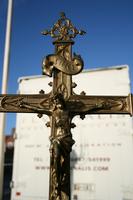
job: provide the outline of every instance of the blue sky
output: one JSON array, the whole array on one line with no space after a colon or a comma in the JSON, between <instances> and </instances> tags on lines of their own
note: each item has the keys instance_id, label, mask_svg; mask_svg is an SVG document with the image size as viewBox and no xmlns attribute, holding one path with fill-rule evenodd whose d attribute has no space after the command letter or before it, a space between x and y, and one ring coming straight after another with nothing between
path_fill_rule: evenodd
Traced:
<instances>
[{"instance_id":1,"label":"blue sky","mask_svg":"<svg viewBox=\"0 0 133 200\"><path fill-rule=\"evenodd\" d=\"M16 93L18 85L17 84L18 77L24 76L37 75L41 74L41 63L43 57L54 52L54 47L52 44L52 39L48 36L42 36L40 31L51 28L52 24L57 21L60 12L63 11L66 13L67 17L71 19L74 25L79 29L84 29L87 33L84 37L78 36L75 40L75 44L73 48L75 52L82 55L85 64L85 68L90 69L100 67L104 67L117 65L128 64L130 68L130 74L132 89L133 93L133 0L66 0L14 0L13 13L12 33L11 40L10 68L9 72L8 93ZM7 0L1 0L0 3L0 85L1 87L2 72L3 58L6 22ZM15 121L14 114L9 114L7 120L8 122L6 126L6 133L9 133L11 128L15 125Z\"/></svg>"}]
</instances>

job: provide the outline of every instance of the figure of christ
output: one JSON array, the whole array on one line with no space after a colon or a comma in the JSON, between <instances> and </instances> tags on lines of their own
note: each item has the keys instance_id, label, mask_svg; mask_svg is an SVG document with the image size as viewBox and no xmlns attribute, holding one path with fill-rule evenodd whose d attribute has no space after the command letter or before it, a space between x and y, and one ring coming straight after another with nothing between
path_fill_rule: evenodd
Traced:
<instances>
[{"instance_id":1,"label":"figure of christ","mask_svg":"<svg viewBox=\"0 0 133 200\"><path fill-rule=\"evenodd\" d=\"M72 135L70 131L71 128L70 127L71 122L69 114L69 111L65 109L65 104L63 99L61 95L59 94L57 95L55 95L53 101L53 110L52 114L53 118L53 124L54 122L56 128L55 135L51 135L50 139L51 143L50 149L51 157L52 174L54 185L53 195L57 200L61 200L62 199L63 191L61 191L62 186L65 185L69 184L68 176L67 175L68 171L66 167L69 163L69 157L72 147L72 145L76 142L72 139Z\"/></svg>"}]
</instances>

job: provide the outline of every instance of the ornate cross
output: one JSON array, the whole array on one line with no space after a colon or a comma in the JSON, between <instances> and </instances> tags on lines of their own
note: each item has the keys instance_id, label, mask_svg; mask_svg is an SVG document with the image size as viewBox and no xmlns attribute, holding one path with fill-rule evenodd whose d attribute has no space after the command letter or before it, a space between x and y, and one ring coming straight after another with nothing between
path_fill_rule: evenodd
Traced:
<instances>
[{"instance_id":1,"label":"ornate cross","mask_svg":"<svg viewBox=\"0 0 133 200\"><path fill-rule=\"evenodd\" d=\"M84 91L80 95L76 95L72 89L76 87L76 83L72 83L72 75L76 75L82 71L84 63L80 55L72 54L72 45L75 43L72 39L76 37L78 34L83 35L86 33L82 30L77 30L73 25L71 21L66 17L64 13L61 13L60 18L54 25L52 29L41 32L44 35L49 35L54 38L55 38L53 43L55 46L55 54L52 54L45 57L43 61L42 68L43 74L50 76L53 76L53 82L49 83L52 87L52 91L48 94L44 94L43 89L40 94L30 95L0 95L0 112L5 112L38 113L39 118L44 114L48 115L50 120L46 125L51 128L50 145L50 171L49 194L49 200L70 200L70 153L73 145L75 141L72 139L71 128L75 128L75 124L72 122L73 116L80 115L81 119L84 119L85 115L90 114L128 114L133 115L133 97L131 93L127 96L86 96Z\"/></svg>"}]
</instances>

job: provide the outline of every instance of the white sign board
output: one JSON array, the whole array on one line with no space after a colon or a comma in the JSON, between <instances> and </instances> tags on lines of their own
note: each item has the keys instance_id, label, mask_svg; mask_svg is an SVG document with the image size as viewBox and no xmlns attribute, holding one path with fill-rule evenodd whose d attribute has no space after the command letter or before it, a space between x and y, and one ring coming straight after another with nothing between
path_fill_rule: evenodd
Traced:
<instances>
[{"instance_id":1,"label":"white sign board","mask_svg":"<svg viewBox=\"0 0 133 200\"><path fill-rule=\"evenodd\" d=\"M133 200L133 178L132 174L133 164L133 142L132 133L133 135L132 119L126 115L89 115L82 121L77 115L73 120L77 127L72 130L73 137L76 142L71 153L71 176L72 200ZM50 129L44 126L49 119L46 115L39 119L36 114L17 114L16 136L14 160L12 197L11 200L48 200L49 182L49 143ZM130 85L127 66L119 66L117 67L93 70L82 73L73 77L78 86L73 90L78 94L84 90L89 95L128 95L130 91ZM19 93L38 93L43 88L47 94L51 89L47 84L52 80L43 76L35 77L26 77L20 79L19 88Z\"/></svg>"}]
</instances>

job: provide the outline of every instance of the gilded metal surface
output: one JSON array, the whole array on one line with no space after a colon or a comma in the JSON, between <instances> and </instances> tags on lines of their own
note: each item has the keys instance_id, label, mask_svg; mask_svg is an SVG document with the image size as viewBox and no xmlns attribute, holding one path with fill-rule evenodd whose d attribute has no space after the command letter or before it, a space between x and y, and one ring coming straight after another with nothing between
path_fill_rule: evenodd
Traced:
<instances>
[{"instance_id":1,"label":"gilded metal surface","mask_svg":"<svg viewBox=\"0 0 133 200\"><path fill-rule=\"evenodd\" d=\"M86 114L128 114L132 115L133 110L130 102L132 102L133 104L133 98L131 95L127 96L92 96L76 95L72 95L67 102L67 105L73 115L79 115L83 113Z\"/></svg>"},{"instance_id":2,"label":"gilded metal surface","mask_svg":"<svg viewBox=\"0 0 133 200\"><path fill-rule=\"evenodd\" d=\"M52 76L52 73L54 69L55 68L66 74L71 75L75 75L81 72L83 68L83 61L80 55L73 54L75 55L73 56L72 60L68 60L64 57L60 55L58 55L52 54L54 55L50 55L46 56L46 57L43 61L42 70L43 74L50 76Z\"/></svg>"},{"instance_id":3,"label":"gilded metal surface","mask_svg":"<svg viewBox=\"0 0 133 200\"><path fill-rule=\"evenodd\" d=\"M81 30L77 30L77 28L72 24L71 20L67 18L64 12L61 12L60 14L60 18L54 25L51 29L50 31L46 30L42 32L43 35L47 35L50 34L51 36L52 37L57 39L57 41L69 41L72 39L70 38L75 38L77 34L83 35L84 33L85 35L85 31Z\"/></svg>"},{"instance_id":4,"label":"gilded metal surface","mask_svg":"<svg viewBox=\"0 0 133 200\"><path fill-rule=\"evenodd\" d=\"M65 102L66 109L70 112L72 116L79 115L83 113L86 114L128 114L132 115L133 113L133 95L118 97L120 96L91 96L75 95L71 95ZM0 112L4 112L33 113L40 113L45 114L49 116L51 116L53 112L53 104L55 96L48 95L43 94L45 95L0 95ZM61 97L61 93L65 93L66 87L65 90L63 84L61 88L58 93Z\"/></svg>"},{"instance_id":5,"label":"gilded metal surface","mask_svg":"<svg viewBox=\"0 0 133 200\"><path fill-rule=\"evenodd\" d=\"M79 95L74 94L73 90L76 86L76 83L72 83L72 75L80 73L83 67L83 61L81 57L75 54L72 58L72 46L73 42L71 39L75 37L78 34L82 35L86 32L82 31L78 31L73 25L70 20L66 17L64 13L61 13L61 18L54 24L53 28L49 31L44 31L43 34L45 35L49 34L57 40L54 41L55 49L55 54L49 55L43 60L43 65L42 67L43 73L49 76L53 76L53 82L48 84L52 87L52 91L48 94L44 94L43 90L40 91L40 94L32 95L0 95L0 112L15 112L34 113L38 113L38 117L42 117L43 113L50 117L50 121L46 123L46 126L51 128L50 145L50 171L49 200L71 200L70 185L70 154L74 140L72 139L71 128L75 127L75 123L72 123L72 118L78 114L83 120L86 114L128 114L133 115L133 95L125 96L86 96L84 91Z\"/></svg>"},{"instance_id":6,"label":"gilded metal surface","mask_svg":"<svg viewBox=\"0 0 133 200\"><path fill-rule=\"evenodd\" d=\"M0 112L12 112L35 113L33 112L38 113L38 112L49 115L49 109L50 94L42 94L38 95L0 95Z\"/></svg>"},{"instance_id":7,"label":"gilded metal surface","mask_svg":"<svg viewBox=\"0 0 133 200\"><path fill-rule=\"evenodd\" d=\"M70 163L69 155L71 151L74 140L72 139L71 128L71 117L69 116L69 112L66 108L65 102L62 95L60 94L56 94L58 95L55 95L53 100L53 104L52 123L53 121L52 127L53 131L51 133L50 139L51 143L50 147L51 163L51 168L50 172L51 180L52 184L51 185L50 199L57 199L61 200L66 199L70 199L69 186L70 182L69 178L69 161Z\"/></svg>"}]
</instances>

